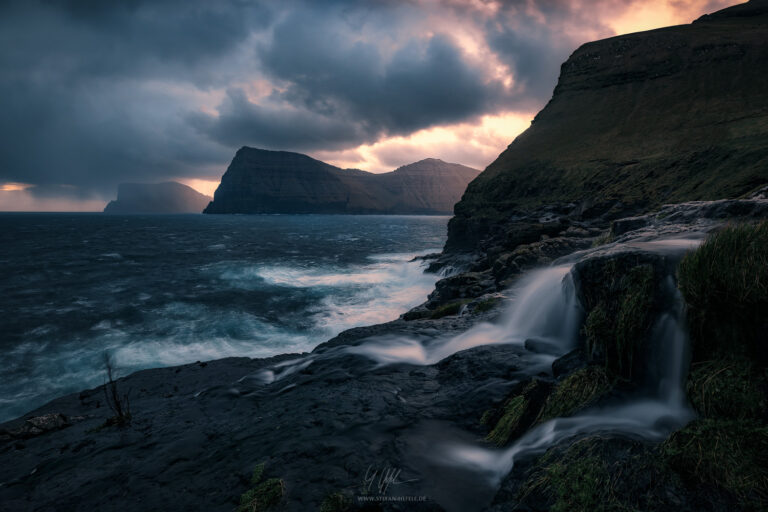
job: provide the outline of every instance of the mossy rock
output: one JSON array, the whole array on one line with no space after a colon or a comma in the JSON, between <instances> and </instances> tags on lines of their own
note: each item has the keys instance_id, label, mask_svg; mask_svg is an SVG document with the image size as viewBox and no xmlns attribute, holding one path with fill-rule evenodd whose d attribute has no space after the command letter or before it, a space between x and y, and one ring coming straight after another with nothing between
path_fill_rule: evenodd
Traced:
<instances>
[{"instance_id":1,"label":"mossy rock","mask_svg":"<svg viewBox=\"0 0 768 512\"><path fill-rule=\"evenodd\" d=\"M540 411L546 397L551 389L551 384L539 379L534 379L518 393L512 393L499 409L486 411L481 419L481 423L493 427L485 439L499 446L505 446L513 439L520 436L533 424Z\"/></svg>"},{"instance_id":2,"label":"mossy rock","mask_svg":"<svg viewBox=\"0 0 768 512\"><path fill-rule=\"evenodd\" d=\"M688 397L696 410L702 417L729 419L765 419L768 408L768 381L766 369L759 369L750 361L740 357L736 358L699 362L692 365L687 384Z\"/></svg>"},{"instance_id":3,"label":"mossy rock","mask_svg":"<svg viewBox=\"0 0 768 512\"><path fill-rule=\"evenodd\" d=\"M688 316L693 344L694 361L705 361L720 358L724 353L728 357L743 355L765 367L768 362L768 260L768 220L759 223L729 226L710 236L698 249L687 254L678 267L679 287L688 305Z\"/></svg>"},{"instance_id":4,"label":"mossy rock","mask_svg":"<svg viewBox=\"0 0 768 512\"><path fill-rule=\"evenodd\" d=\"M677 472L691 485L704 485L718 487L737 497L742 506L750 510L766 510L768 506L768 427L753 420L725 420L704 419L693 422L683 429L674 433L661 447L661 452L666 463Z\"/></svg>"},{"instance_id":5,"label":"mossy rock","mask_svg":"<svg viewBox=\"0 0 768 512\"><path fill-rule=\"evenodd\" d=\"M596 366L588 366L571 374L556 385L553 391L547 399L537 421L543 422L558 417L568 416L595 403L612 389L611 381L603 368Z\"/></svg>"},{"instance_id":6,"label":"mossy rock","mask_svg":"<svg viewBox=\"0 0 768 512\"><path fill-rule=\"evenodd\" d=\"M471 300L460 300L443 305L434 310L430 316L431 319L438 319L442 318L446 316L456 315L460 312L462 307Z\"/></svg>"},{"instance_id":7,"label":"mossy rock","mask_svg":"<svg viewBox=\"0 0 768 512\"><path fill-rule=\"evenodd\" d=\"M521 509L550 510L554 512L604 512L633 511L638 509L626 502L643 500L642 489L628 489L624 486L626 477L623 473L649 471L648 458L643 448L629 441L606 440L599 437L591 437L574 442L566 448L554 448L540 458L517 493L516 501L533 505ZM643 485L641 479L632 479L627 483ZM643 461L641 466L633 467L639 461Z\"/></svg>"},{"instance_id":8,"label":"mossy rock","mask_svg":"<svg viewBox=\"0 0 768 512\"><path fill-rule=\"evenodd\" d=\"M603 365L610 376L631 380L641 375L642 359L646 342L649 338L653 321L664 306L660 288L663 281L659 267L662 263L659 259L651 255L629 253L625 255L614 255L588 260L577 267L581 286L582 303L587 314L582 332L585 344L585 351L590 361Z\"/></svg>"},{"instance_id":9,"label":"mossy rock","mask_svg":"<svg viewBox=\"0 0 768 512\"><path fill-rule=\"evenodd\" d=\"M492 297L490 298L484 299L478 302L474 307L473 311L478 313L490 311L492 309L502 300L498 297Z\"/></svg>"}]
</instances>

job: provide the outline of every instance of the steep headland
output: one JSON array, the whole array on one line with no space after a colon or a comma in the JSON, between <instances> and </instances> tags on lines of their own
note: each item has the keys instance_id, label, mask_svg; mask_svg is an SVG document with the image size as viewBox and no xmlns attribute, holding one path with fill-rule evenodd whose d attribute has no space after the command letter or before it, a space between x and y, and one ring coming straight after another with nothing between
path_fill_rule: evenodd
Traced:
<instances>
[{"instance_id":1,"label":"steep headland","mask_svg":"<svg viewBox=\"0 0 768 512\"><path fill-rule=\"evenodd\" d=\"M377 213L386 214L450 214L467 185L480 171L462 165L447 163L437 159L427 159L404 166L388 173L376 174L354 169L341 169L299 153L266 150L244 147L236 153L210 203L203 213Z\"/></svg>"},{"instance_id":2,"label":"steep headland","mask_svg":"<svg viewBox=\"0 0 768 512\"><path fill-rule=\"evenodd\" d=\"M597 219L608 220L644 211L665 203L741 196L768 181L768 99L764 84L768 71L768 1L756 0L703 17L692 24L615 37L582 45L563 65L552 99L524 132L467 188L449 228L448 250L459 251L475 249L481 242L502 232L521 214L547 205L559 208L576 220Z\"/></svg>"},{"instance_id":3,"label":"steep headland","mask_svg":"<svg viewBox=\"0 0 768 512\"><path fill-rule=\"evenodd\" d=\"M125 183L119 185L117 199L109 202L104 209L104 213L125 214L163 214L186 213L200 213L207 204L211 198L198 192L190 187L177 182L164 182L155 184L139 183Z\"/></svg>"}]
</instances>

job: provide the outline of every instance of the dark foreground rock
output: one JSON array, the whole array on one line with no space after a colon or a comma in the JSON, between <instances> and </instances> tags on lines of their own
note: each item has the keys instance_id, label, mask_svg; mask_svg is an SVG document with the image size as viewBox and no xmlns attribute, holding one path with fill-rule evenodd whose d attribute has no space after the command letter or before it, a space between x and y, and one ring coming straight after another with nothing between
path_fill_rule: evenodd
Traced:
<instances>
[{"instance_id":1,"label":"dark foreground rock","mask_svg":"<svg viewBox=\"0 0 768 512\"><path fill-rule=\"evenodd\" d=\"M258 372L304 356L296 354L261 360L239 358L138 372L118 381L120 391L130 392L132 420L126 428L103 426L111 414L100 388L61 398L26 416L35 418L47 414L80 419L59 430L50 429L32 436L11 435L0 440L0 501L4 510L234 510L255 466L264 462L266 475L282 479L285 484L284 510L316 510L327 496L338 491L350 496L364 493L366 471L400 468L400 480L410 482L391 488L391 494L428 497L425 510L454 501L469 506L467 487L473 482L459 476L431 477L427 468L433 448L455 436L468 439L481 434L479 418L485 408L501 398L516 381L524 377L524 356L516 346L480 347L468 353L461 353L431 366L395 365L379 368L365 358L349 355L315 360L311 365L269 385ZM13 433L28 421L21 419L2 426ZM490 501L494 490L486 487L484 500Z\"/></svg>"}]
</instances>

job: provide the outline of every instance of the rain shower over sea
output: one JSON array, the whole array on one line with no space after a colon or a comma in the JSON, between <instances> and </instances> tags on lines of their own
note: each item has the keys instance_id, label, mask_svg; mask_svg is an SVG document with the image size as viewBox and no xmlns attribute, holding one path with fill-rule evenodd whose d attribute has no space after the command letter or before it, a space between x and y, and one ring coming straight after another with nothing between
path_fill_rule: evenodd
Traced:
<instances>
[{"instance_id":1,"label":"rain shower over sea","mask_svg":"<svg viewBox=\"0 0 768 512\"><path fill-rule=\"evenodd\" d=\"M282 353L307 351L347 328L390 321L426 299L438 276L423 273L423 264L413 257L442 249L448 217L422 216L356 216L312 215L218 216L189 215L147 216L113 216L98 214L40 214L0 214L0 354L0 422L16 417L59 396L103 383L103 353L109 351L122 374L141 369L235 356L264 357Z\"/></svg>"}]
</instances>

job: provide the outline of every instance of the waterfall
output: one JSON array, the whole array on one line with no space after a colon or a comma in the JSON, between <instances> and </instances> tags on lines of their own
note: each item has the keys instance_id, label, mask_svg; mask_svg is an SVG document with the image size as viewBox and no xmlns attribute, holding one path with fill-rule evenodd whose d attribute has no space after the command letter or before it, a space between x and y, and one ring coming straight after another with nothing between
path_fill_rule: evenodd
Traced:
<instances>
[{"instance_id":1,"label":"waterfall","mask_svg":"<svg viewBox=\"0 0 768 512\"><path fill-rule=\"evenodd\" d=\"M523 278L511 291L514 299L502 316L503 320L499 323L481 323L456 336L429 338L421 338L405 336L389 336L372 338L357 346L345 348L345 352L362 355L383 364L406 363L421 365L434 364L460 351L483 345L506 344L524 345L527 340L535 340L543 343L548 347L549 357L563 354L575 347L582 311L576 296L569 265L552 267L532 272Z\"/></svg>"},{"instance_id":2,"label":"waterfall","mask_svg":"<svg viewBox=\"0 0 768 512\"><path fill-rule=\"evenodd\" d=\"M479 472L487 474L493 485L497 485L509 472L519 458L543 453L550 447L565 439L580 435L607 432L623 434L648 440L661 440L693 419L694 415L687 402L684 385L688 360L688 339L685 323L684 302L670 275L664 284L670 297L671 306L657 318L651 332L651 366L646 376L646 385L622 404L591 408L571 417L553 419L538 426L529 431L508 448L501 450L479 445L455 445L444 447L442 462L453 465L470 466Z\"/></svg>"}]
</instances>

